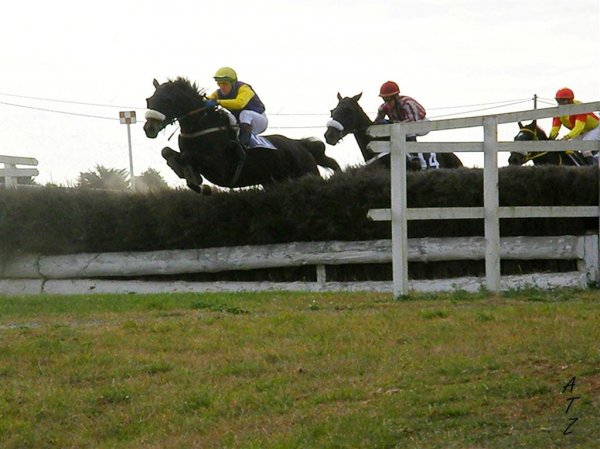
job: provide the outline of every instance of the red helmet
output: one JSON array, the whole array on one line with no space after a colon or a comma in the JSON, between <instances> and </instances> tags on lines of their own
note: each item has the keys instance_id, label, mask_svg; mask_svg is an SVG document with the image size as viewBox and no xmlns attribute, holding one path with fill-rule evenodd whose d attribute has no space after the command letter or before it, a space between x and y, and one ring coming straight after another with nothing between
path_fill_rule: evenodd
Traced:
<instances>
[{"instance_id":1,"label":"red helmet","mask_svg":"<svg viewBox=\"0 0 600 449\"><path fill-rule=\"evenodd\" d=\"M555 99L566 99L573 100L574 98L574 94L572 90L568 88L565 87L560 89L556 92Z\"/></svg>"},{"instance_id":2,"label":"red helmet","mask_svg":"<svg viewBox=\"0 0 600 449\"><path fill-rule=\"evenodd\" d=\"M391 81L387 81L381 86L380 91L380 97L389 97L400 93L400 91L399 87L396 82Z\"/></svg>"}]
</instances>

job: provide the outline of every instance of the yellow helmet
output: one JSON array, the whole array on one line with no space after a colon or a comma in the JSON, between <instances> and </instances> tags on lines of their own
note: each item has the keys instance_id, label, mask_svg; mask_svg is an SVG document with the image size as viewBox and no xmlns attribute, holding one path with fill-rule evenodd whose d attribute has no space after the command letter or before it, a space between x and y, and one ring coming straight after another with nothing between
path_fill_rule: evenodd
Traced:
<instances>
[{"instance_id":1,"label":"yellow helmet","mask_svg":"<svg viewBox=\"0 0 600 449\"><path fill-rule=\"evenodd\" d=\"M217 81L227 81L233 83L237 82L237 76L236 71L229 67L221 67L221 68L217 70L213 78Z\"/></svg>"}]
</instances>

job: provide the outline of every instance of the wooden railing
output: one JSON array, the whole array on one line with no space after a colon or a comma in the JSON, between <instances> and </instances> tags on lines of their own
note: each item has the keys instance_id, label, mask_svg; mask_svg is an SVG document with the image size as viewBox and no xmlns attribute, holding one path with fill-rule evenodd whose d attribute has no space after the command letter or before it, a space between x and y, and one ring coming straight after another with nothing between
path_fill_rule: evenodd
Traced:
<instances>
[{"instance_id":1,"label":"wooden railing","mask_svg":"<svg viewBox=\"0 0 600 449\"><path fill-rule=\"evenodd\" d=\"M25 168L17 167L17 165L36 166L38 165L38 161L34 158L26 157L20 157L0 155L0 164L3 164L4 168L0 168L0 177L3 177L5 186L9 188L16 188L18 184L18 178L23 177L31 177L39 175L37 168Z\"/></svg>"},{"instance_id":2,"label":"wooden railing","mask_svg":"<svg viewBox=\"0 0 600 449\"><path fill-rule=\"evenodd\" d=\"M147 293L189 291L201 292L214 291L298 290L303 291L392 291L392 281L332 282L327 275L327 267L336 265L388 263L392 261L392 242L388 240L353 242L300 242L284 244L130 253L97 253L48 256L21 255L6 262L0 272L0 294L79 293ZM577 260L577 271L562 273L542 273L506 276L503 280L503 288L537 287L542 288L566 287L585 287L598 269L598 239L596 235L583 236L533 237L510 237L500 239L500 257L514 260ZM483 237L463 237L459 238L425 238L408 240L407 260L411 262L431 262L465 260L484 260L486 243ZM174 275L288 267L314 266L317 282L181 282L168 277ZM476 277L411 281L411 288L421 291L463 290L476 291L485 286L485 279ZM161 275L165 281L147 280L148 276Z\"/></svg>"},{"instance_id":3,"label":"wooden railing","mask_svg":"<svg viewBox=\"0 0 600 449\"><path fill-rule=\"evenodd\" d=\"M573 149L574 142L561 141L498 142L498 124L575 114L600 110L600 101L575 105L483 116L432 121L407 122L369 127L369 134L374 137L390 137L390 141L374 141L369 146L374 152L391 152L391 209L370 210L369 216L375 220L392 220L392 238L394 293L396 297L407 294L409 290L407 259L408 251L407 221L421 219L454 219L483 218L485 225L485 242L486 288L494 293L501 290L500 264L501 260L499 218L562 217L598 217L600 207L498 207L498 151L563 151ZM434 208L420 209L407 207L406 167L406 154L413 152L484 152L484 206L471 208ZM423 134L432 131L467 128L483 126L484 142L406 142L406 134ZM577 141L577 150L600 151L600 141ZM600 272L597 267L592 280L600 283Z\"/></svg>"}]
</instances>

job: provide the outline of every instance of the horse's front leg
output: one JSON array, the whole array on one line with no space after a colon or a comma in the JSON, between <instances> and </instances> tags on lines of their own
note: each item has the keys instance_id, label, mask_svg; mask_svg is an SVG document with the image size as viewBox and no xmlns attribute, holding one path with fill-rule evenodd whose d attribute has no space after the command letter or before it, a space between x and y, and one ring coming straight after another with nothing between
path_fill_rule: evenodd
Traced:
<instances>
[{"instance_id":1,"label":"horse's front leg","mask_svg":"<svg viewBox=\"0 0 600 449\"><path fill-rule=\"evenodd\" d=\"M181 162L181 154L174 150L169 147L165 147L161 152L162 157L166 160L167 164L176 174L180 178L184 179L185 177L183 169L183 166Z\"/></svg>"}]
</instances>

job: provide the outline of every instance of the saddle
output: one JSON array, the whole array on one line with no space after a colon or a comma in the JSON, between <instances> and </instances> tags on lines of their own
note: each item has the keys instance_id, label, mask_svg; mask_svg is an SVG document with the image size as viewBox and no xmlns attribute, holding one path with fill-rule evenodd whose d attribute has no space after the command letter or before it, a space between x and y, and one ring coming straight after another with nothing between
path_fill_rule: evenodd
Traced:
<instances>
[{"instance_id":1,"label":"saddle","mask_svg":"<svg viewBox=\"0 0 600 449\"><path fill-rule=\"evenodd\" d=\"M277 150L277 148L265 137L252 134L250 138L250 140L247 149L250 150L254 148L264 148L273 150Z\"/></svg>"}]
</instances>

